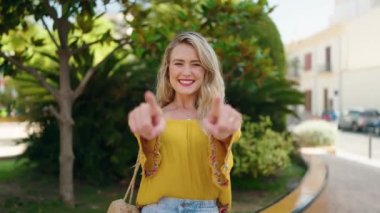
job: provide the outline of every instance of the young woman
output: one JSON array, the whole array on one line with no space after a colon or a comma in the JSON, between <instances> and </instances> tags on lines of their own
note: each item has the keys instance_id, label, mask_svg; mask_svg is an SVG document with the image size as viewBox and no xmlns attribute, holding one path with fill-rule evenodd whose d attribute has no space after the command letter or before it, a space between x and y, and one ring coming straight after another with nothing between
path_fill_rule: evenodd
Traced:
<instances>
[{"instance_id":1,"label":"young woman","mask_svg":"<svg viewBox=\"0 0 380 213\"><path fill-rule=\"evenodd\" d=\"M217 56L204 37L195 32L186 32L178 35L167 47L158 73L156 97L150 92L145 92L145 101L129 113L128 118L129 127L136 136L140 147L139 159L142 165L143 175L137 197L137 205L142 208L142 213L161 212L226 212L230 210L232 201L231 197L230 172L233 162L231 144L239 139L242 120L242 115L229 105L224 104L224 85Z\"/></svg>"}]
</instances>

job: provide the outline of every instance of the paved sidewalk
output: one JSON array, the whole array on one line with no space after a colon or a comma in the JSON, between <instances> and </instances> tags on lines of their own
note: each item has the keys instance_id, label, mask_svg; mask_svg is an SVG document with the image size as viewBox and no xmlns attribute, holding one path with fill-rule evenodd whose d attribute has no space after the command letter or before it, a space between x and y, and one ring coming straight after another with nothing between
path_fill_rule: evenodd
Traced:
<instances>
[{"instance_id":1,"label":"paved sidewalk","mask_svg":"<svg viewBox=\"0 0 380 213\"><path fill-rule=\"evenodd\" d=\"M24 152L26 148L26 144L17 144L16 141L27 137L28 134L27 129L27 123L25 122L7 122L5 123L0 123L0 158L8 158L17 156Z\"/></svg>"},{"instance_id":2,"label":"paved sidewalk","mask_svg":"<svg viewBox=\"0 0 380 213\"><path fill-rule=\"evenodd\" d=\"M0 122L0 140L11 139L16 139L23 138L27 137L27 132L26 130L27 126L27 122Z\"/></svg>"},{"instance_id":3,"label":"paved sidewalk","mask_svg":"<svg viewBox=\"0 0 380 213\"><path fill-rule=\"evenodd\" d=\"M319 155L320 158L325 161L328 166L329 173L328 182L325 189L316 200L305 212L310 213L317 213L321 212L328 213L347 213L366 212L364 213L380 212L380 168L333 156L329 155Z\"/></svg>"}]
</instances>

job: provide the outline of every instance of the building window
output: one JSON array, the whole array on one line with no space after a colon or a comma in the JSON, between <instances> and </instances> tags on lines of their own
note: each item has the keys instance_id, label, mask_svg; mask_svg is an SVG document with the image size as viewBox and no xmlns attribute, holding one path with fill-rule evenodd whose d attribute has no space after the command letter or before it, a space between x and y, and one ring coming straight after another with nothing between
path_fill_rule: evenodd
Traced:
<instances>
[{"instance_id":1,"label":"building window","mask_svg":"<svg viewBox=\"0 0 380 213\"><path fill-rule=\"evenodd\" d=\"M312 67L312 55L311 53L307 53L306 55L305 53L304 60L304 70L306 71L310 71Z\"/></svg>"},{"instance_id":2,"label":"building window","mask_svg":"<svg viewBox=\"0 0 380 213\"><path fill-rule=\"evenodd\" d=\"M325 52L325 69L326 71L330 71L332 70L331 63L331 47L326 47Z\"/></svg>"},{"instance_id":3,"label":"building window","mask_svg":"<svg viewBox=\"0 0 380 213\"><path fill-rule=\"evenodd\" d=\"M291 76L298 77L299 75L299 66L300 62L298 57L293 58L290 62L289 67L290 65Z\"/></svg>"},{"instance_id":4,"label":"building window","mask_svg":"<svg viewBox=\"0 0 380 213\"><path fill-rule=\"evenodd\" d=\"M311 112L312 108L312 91L310 90L306 90L305 93L305 108L306 112Z\"/></svg>"}]
</instances>

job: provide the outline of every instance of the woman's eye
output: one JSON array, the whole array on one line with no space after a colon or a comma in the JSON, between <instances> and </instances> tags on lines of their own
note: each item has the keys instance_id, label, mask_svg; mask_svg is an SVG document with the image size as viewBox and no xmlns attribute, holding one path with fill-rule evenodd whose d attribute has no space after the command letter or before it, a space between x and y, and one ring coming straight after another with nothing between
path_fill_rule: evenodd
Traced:
<instances>
[{"instance_id":1,"label":"woman's eye","mask_svg":"<svg viewBox=\"0 0 380 213\"><path fill-rule=\"evenodd\" d=\"M181 63L175 63L174 65L175 65L179 66L183 64Z\"/></svg>"},{"instance_id":2,"label":"woman's eye","mask_svg":"<svg viewBox=\"0 0 380 213\"><path fill-rule=\"evenodd\" d=\"M193 66L202 66L199 64L193 64Z\"/></svg>"}]
</instances>

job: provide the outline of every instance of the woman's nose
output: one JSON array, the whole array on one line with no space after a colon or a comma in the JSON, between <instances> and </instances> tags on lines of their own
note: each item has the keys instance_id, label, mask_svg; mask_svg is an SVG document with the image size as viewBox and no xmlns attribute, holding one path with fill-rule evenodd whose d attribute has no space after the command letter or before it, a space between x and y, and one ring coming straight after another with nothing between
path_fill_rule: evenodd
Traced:
<instances>
[{"instance_id":1,"label":"woman's nose","mask_svg":"<svg viewBox=\"0 0 380 213\"><path fill-rule=\"evenodd\" d=\"M190 65L186 65L185 67L184 65L183 74L185 74L190 75L191 73L191 69L192 69Z\"/></svg>"}]
</instances>

